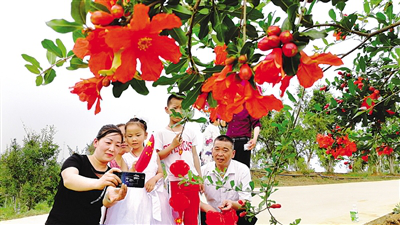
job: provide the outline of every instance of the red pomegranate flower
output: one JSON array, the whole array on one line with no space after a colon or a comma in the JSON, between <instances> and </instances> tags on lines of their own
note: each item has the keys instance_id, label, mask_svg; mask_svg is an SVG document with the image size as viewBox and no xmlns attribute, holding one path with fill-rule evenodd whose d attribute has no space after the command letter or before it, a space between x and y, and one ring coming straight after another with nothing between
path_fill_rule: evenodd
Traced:
<instances>
[{"instance_id":1,"label":"red pomegranate flower","mask_svg":"<svg viewBox=\"0 0 400 225\"><path fill-rule=\"evenodd\" d=\"M82 81L76 83L71 92L71 93L76 94L78 95L80 100L83 102L87 102L88 111L89 110L90 110L94 103L97 102L96 105L95 114L99 113L101 111L100 104L100 100L102 99L100 95L100 92L103 86L103 80L109 78L102 76L100 77L93 77L89 79L82 79Z\"/></svg>"},{"instance_id":2,"label":"red pomegranate flower","mask_svg":"<svg viewBox=\"0 0 400 225\"><path fill-rule=\"evenodd\" d=\"M140 61L141 67L142 79L153 81L157 80L160 76L163 66L159 56L174 63L178 63L181 56L181 52L174 39L164 36L159 35L162 30L176 28L182 25L181 20L176 15L163 13L157 14L150 20L148 13L150 8L143 4L135 4L134 9L133 17L128 27L120 27L110 30L105 37L107 45L113 49L114 53L121 52L120 65L115 67L115 75L119 81L126 82L134 78L136 71L137 60Z\"/></svg>"},{"instance_id":3,"label":"red pomegranate flower","mask_svg":"<svg viewBox=\"0 0 400 225\"><path fill-rule=\"evenodd\" d=\"M222 46L216 46L214 49L215 55L216 53L216 58L214 62L215 62L216 65L224 65L227 58L228 53L226 51L227 46L225 44Z\"/></svg>"},{"instance_id":4,"label":"red pomegranate flower","mask_svg":"<svg viewBox=\"0 0 400 225\"><path fill-rule=\"evenodd\" d=\"M269 55L267 55L265 59L259 64L254 68L255 74L254 79L258 84L262 84L265 82L270 83L274 85L280 82L285 75L284 71L283 70L282 53L282 49L280 48L274 48Z\"/></svg>"},{"instance_id":5,"label":"red pomegranate flower","mask_svg":"<svg viewBox=\"0 0 400 225\"><path fill-rule=\"evenodd\" d=\"M97 28L90 32L86 38L79 38L77 39L73 48L73 52L78 58L82 59L86 56L90 56L89 63L89 67L91 71L96 77L101 76L97 73L100 71L111 67L113 60L114 54L112 49L106 44L105 39L106 30L103 28ZM113 27L107 27L107 30L113 29ZM116 79L112 79L113 81Z\"/></svg>"},{"instance_id":6,"label":"red pomegranate flower","mask_svg":"<svg viewBox=\"0 0 400 225\"><path fill-rule=\"evenodd\" d=\"M320 64L325 64L334 66L338 66L343 64L342 60L336 56L330 53L314 54L313 56L309 56L303 51L300 52L301 56L300 63L297 73L297 77L301 86L308 88L312 86L315 82L323 77L323 72L319 65Z\"/></svg>"},{"instance_id":7,"label":"red pomegranate flower","mask_svg":"<svg viewBox=\"0 0 400 225\"><path fill-rule=\"evenodd\" d=\"M319 145L320 148L326 148L330 147L334 143L334 139L331 137L327 135L325 136L321 134L317 134L317 141Z\"/></svg>"}]
</instances>

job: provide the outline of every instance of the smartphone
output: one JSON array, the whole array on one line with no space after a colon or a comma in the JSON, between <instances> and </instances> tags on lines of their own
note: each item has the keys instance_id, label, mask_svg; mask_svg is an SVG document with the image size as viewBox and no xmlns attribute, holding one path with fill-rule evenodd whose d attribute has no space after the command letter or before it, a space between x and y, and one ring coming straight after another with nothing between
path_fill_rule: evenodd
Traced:
<instances>
[{"instance_id":1,"label":"smartphone","mask_svg":"<svg viewBox=\"0 0 400 225\"><path fill-rule=\"evenodd\" d=\"M121 179L122 183L127 185L127 187L142 188L144 187L145 181L145 175L144 173L132 172L112 172L115 174ZM120 184L116 187L121 187L121 182Z\"/></svg>"}]
</instances>

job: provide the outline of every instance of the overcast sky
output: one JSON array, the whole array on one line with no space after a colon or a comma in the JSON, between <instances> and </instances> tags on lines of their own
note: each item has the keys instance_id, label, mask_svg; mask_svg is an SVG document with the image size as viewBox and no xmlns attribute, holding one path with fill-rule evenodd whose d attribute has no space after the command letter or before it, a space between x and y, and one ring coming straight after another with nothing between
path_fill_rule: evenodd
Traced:
<instances>
[{"instance_id":1,"label":"overcast sky","mask_svg":"<svg viewBox=\"0 0 400 225\"><path fill-rule=\"evenodd\" d=\"M27 62L20 55L24 53L35 57L41 64L41 68L48 68L46 57L46 50L40 45L43 39L54 40L59 37L69 51L73 47L72 34L61 34L57 33L47 26L45 22L54 19L64 19L72 21L70 14L70 1L61 1L43 0L37 1L23 0L18 2L18 7L14 10L9 9L3 10L0 16L2 22L1 49L1 97L0 123L1 127L1 154L15 137L20 145L26 133L24 128L38 132L48 125L54 125L57 131L54 141L61 147L64 157L68 156L67 145L74 149L82 149L93 140L101 126L105 124L125 122L134 116L141 117L148 121L149 133L157 130L167 125L169 116L163 111L166 104L167 92L165 86L154 88L148 83L150 94L146 96L139 95L132 88L125 91L120 98L114 98L112 94L112 86L103 89L101 93L103 100L101 104L102 110L98 115L94 115L94 105L91 110L87 110L87 103L81 102L76 94L70 94L71 87L82 78L89 78L93 76L88 69L84 69L76 71L67 71L65 67L57 68L57 76L50 85L36 87L35 82L36 76L28 71L24 66ZM343 53L339 46L331 51L337 53ZM198 124L191 124L192 128L200 130ZM205 56L207 60L215 57L214 54ZM293 79L290 88L296 87L295 79ZM330 71L331 76L336 72ZM320 9L319 12L327 14Z\"/></svg>"}]
</instances>

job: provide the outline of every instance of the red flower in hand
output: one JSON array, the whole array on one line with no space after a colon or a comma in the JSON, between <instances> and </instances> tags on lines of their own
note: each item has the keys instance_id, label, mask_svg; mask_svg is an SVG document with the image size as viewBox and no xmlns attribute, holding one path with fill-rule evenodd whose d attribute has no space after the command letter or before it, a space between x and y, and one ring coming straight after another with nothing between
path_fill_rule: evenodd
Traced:
<instances>
[{"instance_id":1,"label":"red flower in hand","mask_svg":"<svg viewBox=\"0 0 400 225\"><path fill-rule=\"evenodd\" d=\"M231 209L227 211L223 211L222 213L224 220L224 224L227 225L236 225L238 220L238 217L236 211L237 210Z\"/></svg>"},{"instance_id":2,"label":"red flower in hand","mask_svg":"<svg viewBox=\"0 0 400 225\"><path fill-rule=\"evenodd\" d=\"M238 217L235 210L233 209L229 209L231 210L221 212L209 211L206 214L206 224L211 225L236 225L238 220Z\"/></svg>"},{"instance_id":3,"label":"red flower in hand","mask_svg":"<svg viewBox=\"0 0 400 225\"><path fill-rule=\"evenodd\" d=\"M222 214L219 212L212 211L208 211L206 214L206 224L213 225L219 225L224 224L224 220Z\"/></svg>"},{"instance_id":4,"label":"red flower in hand","mask_svg":"<svg viewBox=\"0 0 400 225\"><path fill-rule=\"evenodd\" d=\"M170 166L170 170L173 175L174 173L174 176L179 177L179 175L184 176L187 174L190 169L189 165L183 160L177 160Z\"/></svg>"}]
</instances>

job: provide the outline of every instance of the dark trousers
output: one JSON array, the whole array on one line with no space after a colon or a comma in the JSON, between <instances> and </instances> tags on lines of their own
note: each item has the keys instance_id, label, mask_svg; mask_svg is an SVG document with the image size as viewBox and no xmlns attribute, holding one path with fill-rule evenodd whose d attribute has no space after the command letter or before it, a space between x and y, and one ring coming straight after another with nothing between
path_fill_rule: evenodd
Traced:
<instances>
[{"instance_id":1,"label":"dark trousers","mask_svg":"<svg viewBox=\"0 0 400 225\"><path fill-rule=\"evenodd\" d=\"M244 144L246 144L249 140L249 138L243 137L239 138L233 138L234 142L234 145L235 155L233 159L234 159L245 164L250 168L251 154L251 150L244 151Z\"/></svg>"},{"instance_id":2,"label":"dark trousers","mask_svg":"<svg viewBox=\"0 0 400 225\"><path fill-rule=\"evenodd\" d=\"M236 214L237 212L238 218L237 225L252 225L256 224L257 220L257 218L255 217L253 218L251 222L250 222L244 217L240 217L239 215L241 211L237 211ZM206 214L205 212L201 212L201 225L215 225L213 224L206 224Z\"/></svg>"}]
</instances>

